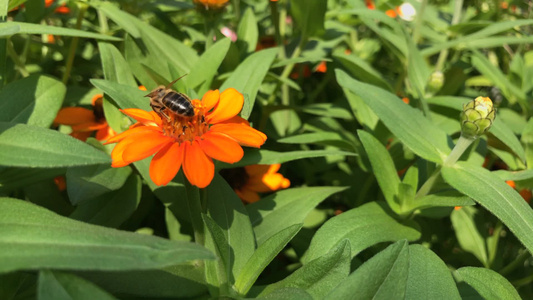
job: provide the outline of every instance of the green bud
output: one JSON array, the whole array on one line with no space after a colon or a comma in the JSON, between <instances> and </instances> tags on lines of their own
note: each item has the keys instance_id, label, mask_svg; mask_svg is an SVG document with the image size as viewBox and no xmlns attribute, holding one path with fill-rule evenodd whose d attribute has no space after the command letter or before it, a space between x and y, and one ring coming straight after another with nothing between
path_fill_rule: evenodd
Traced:
<instances>
[{"instance_id":1,"label":"green bud","mask_svg":"<svg viewBox=\"0 0 533 300\"><path fill-rule=\"evenodd\" d=\"M428 83L428 88L429 92L433 93L433 94L439 91L442 87L444 83L444 74L440 71L434 71L430 76Z\"/></svg>"},{"instance_id":2,"label":"green bud","mask_svg":"<svg viewBox=\"0 0 533 300\"><path fill-rule=\"evenodd\" d=\"M492 102L490 98L481 96L463 105L463 110L461 113L461 121L462 135L467 138L475 139L490 129L495 118L495 110Z\"/></svg>"}]
</instances>

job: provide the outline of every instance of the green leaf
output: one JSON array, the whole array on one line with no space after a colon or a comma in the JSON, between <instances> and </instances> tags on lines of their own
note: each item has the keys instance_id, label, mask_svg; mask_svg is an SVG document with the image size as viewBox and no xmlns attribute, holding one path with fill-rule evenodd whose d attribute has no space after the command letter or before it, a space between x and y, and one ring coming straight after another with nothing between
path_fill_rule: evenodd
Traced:
<instances>
[{"instance_id":1,"label":"green leaf","mask_svg":"<svg viewBox=\"0 0 533 300\"><path fill-rule=\"evenodd\" d=\"M303 289L313 296L314 299L322 299L326 295L342 280L346 278L350 271L350 243L346 239L337 245L324 255L306 264L284 279L271 285L267 286L259 296L268 294L278 289L288 287L295 287ZM346 299L344 298L336 298L339 299Z\"/></svg>"},{"instance_id":2,"label":"green leaf","mask_svg":"<svg viewBox=\"0 0 533 300\"><path fill-rule=\"evenodd\" d=\"M180 299L197 297L208 292L202 277L203 267L192 265L177 265L160 270L107 272L99 272L91 271L77 272L78 275L93 282L99 286L114 294L121 296L121 299L135 298L156 299L164 298L171 299Z\"/></svg>"},{"instance_id":3,"label":"green leaf","mask_svg":"<svg viewBox=\"0 0 533 300\"><path fill-rule=\"evenodd\" d=\"M483 55L476 51L472 55L472 65L482 74L488 78L492 81L494 85L500 88L507 99L512 103L516 102L517 99L521 101L525 101L526 97L525 93L518 87L511 83L498 67L491 64L491 62Z\"/></svg>"},{"instance_id":4,"label":"green leaf","mask_svg":"<svg viewBox=\"0 0 533 300\"><path fill-rule=\"evenodd\" d=\"M401 182L392 158L386 148L373 136L369 133L359 129L358 134L372 166L373 173L377 180L383 194L389 206L394 212L398 213L400 212L399 197L399 186Z\"/></svg>"},{"instance_id":5,"label":"green leaf","mask_svg":"<svg viewBox=\"0 0 533 300\"><path fill-rule=\"evenodd\" d=\"M361 58L360 58L355 55L349 55L342 53L337 53L332 56L341 63L345 67L346 67L351 76L357 79L362 81L382 88L392 92L393 90L389 83L383 79L383 75L374 69L371 65Z\"/></svg>"},{"instance_id":6,"label":"green leaf","mask_svg":"<svg viewBox=\"0 0 533 300\"><path fill-rule=\"evenodd\" d=\"M0 167L0 192L10 191L14 189L23 187L28 186L36 182L42 181L47 179L51 179L57 176L65 174L66 170L65 168L18 168L12 167L8 168L4 167Z\"/></svg>"},{"instance_id":7,"label":"green leaf","mask_svg":"<svg viewBox=\"0 0 533 300\"><path fill-rule=\"evenodd\" d=\"M405 299L461 299L452 275L448 267L435 253L423 246L417 244L409 246L409 273L407 281L407 286Z\"/></svg>"},{"instance_id":8,"label":"green leaf","mask_svg":"<svg viewBox=\"0 0 533 300\"><path fill-rule=\"evenodd\" d=\"M393 242L404 239L414 241L420 238L421 234L419 230L407 225L400 223L391 216L391 212L386 210L386 204L381 202L370 202L361 206L342 213L330 219L317 231L312 240L308 250L302 258L302 262L305 263L323 255L331 249L336 244L345 239L349 239L352 250L352 258L363 250L375 244L383 242ZM413 221L412 226L416 224Z\"/></svg>"},{"instance_id":9,"label":"green leaf","mask_svg":"<svg viewBox=\"0 0 533 300\"><path fill-rule=\"evenodd\" d=\"M314 298L308 293L302 289L290 287L283 288L277 289L267 295L254 299L261 300L313 300Z\"/></svg>"},{"instance_id":10,"label":"green leaf","mask_svg":"<svg viewBox=\"0 0 533 300\"><path fill-rule=\"evenodd\" d=\"M110 163L111 159L108 155L79 140L53 130L21 124L17 124L0 122L0 157L0 165L8 166L27 167L60 167L90 165L95 164Z\"/></svg>"},{"instance_id":11,"label":"green leaf","mask_svg":"<svg viewBox=\"0 0 533 300\"><path fill-rule=\"evenodd\" d=\"M116 191L99 196L86 201L78 205L74 211L69 217L81 221L92 224L110 227L117 228L129 218L138 207L141 197L141 181L138 175L131 175L124 184L122 188ZM69 183L67 178L67 190L69 187Z\"/></svg>"},{"instance_id":12,"label":"green leaf","mask_svg":"<svg viewBox=\"0 0 533 300\"><path fill-rule=\"evenodd\" d=\"M517 300L522 299L511 283L505 278L496 272L487 268L467 267L462 267L454 272L458 279L465 282L472 287L485 299Z\"/></svg>"},{"instance_id":13,"label":"green leaf","mask_svg":"<svg viewBox=\"0 0 533 300\"><path fill-rule=\"evenodd\" d=\"M418 209L425 209L435 207L446 207L467 206L471 206L476 204L468 197L454 190L448 190L432 194L419 198L407 203L406 211L410 211Z\"/></svg>"},{"instance_id":14,"label":"green leaf","mask_svg":"<svg viewBox=\"0 0 533 300\"><path fill-rule=\"evenodd\" d=\"M231 44L231 39L226 38L219 41L213 45L205 52L202 55L192 69L190 73L187 77L187 86L191 89L195 88L199 86L206 81L210 83L216 74L218 69L225 57L228 51ZM203 93L207 91L199 91Z\"/></svg>"},{"instance_id":15,"label":"green leaf","mask_svg":"<svg viewBox=\"0 0 533 300\"><path fill-rule=\"evenodd\" d=\"M345 156L354 156L358 154L350 152L334 150L307 150L301 151L279 152L267 150L251 149L247 149L245 152L244 157L238 162L234 164L219 164L223 168L229 168L238 167L255 164L271 164L284 163L290 161L307 158L344 155Z\"/></svg>"},{"instance_id":16,"label":"green leaf","mask_svg":"<svg viewBox=\"0 0 533 300\"><path fill-rule=\"evenodd\" d=\"M237 36L238 38L236 42L239 47L243 53L250 53L255 51L257 45L259 32L258 31L258 21L256 20L254 12L252 8L248 7L242 15L237 31Z\"/></svg>"},{"instance_id":17,"label":"green leaf","mask_svg":"<svg viewBox=\"0 0 533 300\"><path fill-rule=\"evenodd\" d=\"M292 239L298 232L302 228L303 224L296 224L286 228L275 234L258 247L246 264L237 278L235 284L235 288L240 294L245 295L249 290L262 272L268 265Z\"/></svg>"},{"instance_id":18,"label":"green leaf","mask_svg":"<svg viewBox=\"0 0 533 300\"><path fill-rule=\"evenodd\" d=\"M425 94L426 87L430 75L430 71L428 66L411 37L404 31L404 35L407 41L408 50L407 55L407 75L409 82L411 86L415 91L419 99L423 98Z\"/></svg>"},{"instance_id":19,"label":"green leaf","mask_svg":"<svg viewBox=\"0 0 533 300\"><path fill-rule=\"evenodd\" d=\"M122 168L113 168L108 164L103 165L95 165L68 169L66 174L67 190L70 202L74 205L76 205L84 201L101 195L111 191L116 190L123 186L131 172L131 168L126 167Z\"/></svg>"},{"instance_id":20,"label":"green leaf","mask_svg":"<svg viewBox=\"0 0 533 300\"><path fill-rule=\"evenodd\" d=\"M305 133L283 138L277 140L278 143L297 144L317 144L330 145L349 150L356 151L356 147L351 141L347 141L345 137L339 134L334 132L330 132L320 131L321 132Z\"/></svg>"},{"instance_id":21,"label":"green leaf","mask_svg":"<svg viewBox=\"0 0 533 300\"><path fill-rule=\"evenodd\" d=\"M21 200L9 198L0 198L0 261L0 273L11 272L17 270L35 270L43 268L71 270L143 270L161 268L197 259L212 259L213 255L203 247L190 243L166 240L161 238L123 231L87 224L60 216L43 208Z\"/></svg>"},{"instance_id":22,"label":"green leaf","mask_svg":"<svg viewBox=\"0 0 533 300\"><path fill-rule=\"evenodd\" d=\"M13 26L19 26L17 33L24 34L48 34L62 36L69 36L89 38L104 40L115 41L119 41L122 39L111 36L79 30L67 28L51 26L46 24L36 24L21 22L7 22L3 23L0 23L0 37L7 36L14 34L14 30Z\"/></svg>"},{"instance_id":23,"label":"green leaf","mask_svg":"<svg viewBox=\"0 0 533 300\"><path fill-rule=\"evenodd\" d=\"M296 23L302 34L302 39L306 39L311 36L321 35L325 31L324 26L325 14L327 10L327 0L316 0L312 1L304 0L291 0L291 13Z\"/></svg>"},{"instance_id":24,"label":"green leaf","mask_svg":"<svg viewBox=\"0 0 533 300\"><path fill-rule=\"evenodd\" d=\"M4 87L0 92L0 122L4 122L25 123L31 125L47 128L51 125L61 107L64 98L66 93L66 88L63 83L51 77L40 75L35 75L12 82Z\"/></svg>"},{"instance_id":25,"label":"green leaf","mask_svg":"<svg viewBox=\"0 0 533 300\"><path fill-rule=\"evenodd\" d=\"M240 114L243 118L247 119L249 116L254 105L258 91L278 51L277 47L256 52L248 57L242 62L238 66L220 88L221 91L231 87L242 93L249 104L245 104L243 109Z\"/></svg>"},{"instance_id":26,"label":"green leaf","mask_svg":"<svg viewBox=\"0 0 533 300\"><path fill-rule=\"evenodd\" d=\"M297 224L302 223L308 214L321 202L332 194L343 191L346 188L340 187L306 187L302 188L294 188L280 191L262 199L259 201L246 206L256 237L257 245L260 246L271 237L282 230L290 226Z\"/></svg>"},{"instance_id":27,"label":"green leaf","mask_svg":"<svg viewBox=\"0 0 533 300\"><path fill-rule=\"evenodd\" d=\"M443 166L442 173L444 178L451 186L480 204L502 221L526 247L533 254L533 237L530 232L533 232L533 211L531 208L517 192L494 174L484 168L471 164L459 162L455 166L451 167Z\"/></svg>"},{"instance_id":28,"label":"green leaf","mask_svg":"<svg viewBox=\"0 0 533 300\"><path fill-rule=\"evenodd\" d=\"M91 79L90 82L96 87L101 90L106 94L110 96L114 101L121 109L132 108L137 108L142 109L148 111L152 110L150 106L150 100L144 96L148 93L145 91L139 90L138 88L106 80L98 79Z\"/></svg>"},{"instance_id":29,"label":"green leaf","mask_svg":"<svg viewBox=\"0 0 533 300\"><path fill-rule=\"evenodd\" d=\"M501 179L505 181L510 180L517 181L528 180L533 178L533 169L527 169L529 170L515 171L501 170L493 171L492 173L496 175Z\"/></svg>"},{"instance_id":30,"label":"green leaf","mask_svg":"<svg viewBox=\"0 0 533 300\"><path fill-rule=\"evenodd\" d=\"M111 295L92 283L74 275L60 272L54 272L47 270L43 271L39 272L37 295L38 299L43 300L66 300L77 299L81 300L100 299L104 300L113 299L117 299Z\"/></svg>"},{"instance_id":31,"label":"green leaf","mask_svg":"<svg viewBox=\"0 0 533 300\"><path fill-rule=\"evenodd\" d=\"M408 244L404 239L391 245L367 261L348 277L343 281L331 292L323 299L404 299L406 292L406 284L408 279L409 259L409 249Z\"/></svg>"},{"instance_id":32,"label":"green leaf","mask_svg":"<svg viewBox=\"0 0 533 300\"><path fill-rule=\"evenodd\" d=\"M207 207L209 216L219 228L227 244L222 248L225 252L221 254L223 258L227 260L227 277L232 284L236 277L240 274L241 270L254 252L255 248L253 232L248 214L240 199L222 177L217 174L207 189Z\"/></svg>"},{"instance_id":33,"label":"green leaf","mask_svg":"<svg viewBox=\"0 0 533 300\"><path fill-rule=\"evenodd\" d=\"M505 123L496 121L492 124L489 133L492 134L499 140L507 146L519 157L522 162L525 162L526 158L525 157L525 151L517 137L509 127L507 127Z\"/></svg>"},{"instance_id":34,"label":"green leaf","mask_svg":"<svg viewBox=\"0 0 533 300\"><path fill-rule=\"evenodd\" d=\"M98 46L100 53L104 75L106 80L134 87L137 87L137 84L129 66L124 58L120 52L116 47L109 43L99 42Z\"/></svg>"},{"instance_id":35,"label":"green leaf","mask_svg":"<svg viewBox=\"0 0 533 300\"><path fill-rule=\"evenodd\" d=\"M396 96L388 92L377 87L360 82L351 78L344 71L336 70L337 78L340 85L355 94L361 97L393 134L415 153L423 158L440 164L450 151L448 144L448 137L440 128L436 126L423 116L421 112L407 105Z\"/></svg>"},{"instance_id":36,"label":"green leaf","mask_svg":"<svg viewBox=\"0 0 533 300\"><path fill-rule=\"evenodd\" d=\"M473 207L465 207L453 211L450 217L459 243L462 249L475 255L484 266L488 267L488 258L485 240L477 228L478 227L475 221L475 215L479 212Z\"/></svg>"}]
</instances>

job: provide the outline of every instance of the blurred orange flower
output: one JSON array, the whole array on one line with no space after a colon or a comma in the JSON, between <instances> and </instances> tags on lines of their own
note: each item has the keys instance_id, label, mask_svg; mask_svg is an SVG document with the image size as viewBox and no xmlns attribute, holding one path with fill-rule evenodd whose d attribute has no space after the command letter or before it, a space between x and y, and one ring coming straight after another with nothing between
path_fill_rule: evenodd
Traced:
<instances>
[{"instance_id":1,"label":"blurred orange flower","mask_svg":"<svg viewBox=\"0 0 533 300\"><path fill-rule=\"evenodd\" d=\"M229 2L229 0L193 0L194 3L198 5L203 6L206 10L211 9L218 9L222 8L228 4Z\"/></svg>"},{"instance_id":2,"label":"blurred orange flower","mask_svg":"<svg viewBox=\"0 0 533 300\"><path fill-rule=\"evenodd\" d=\"M100 141L106 140L117 134L109 126L105 118L103 110L103 94L97 94L92 99L93 110L80 107L70 107L62 108L58 113L54 121L54 124L71 126L72 130L70 135L80 140L84 141L91 136L94 131L96 131L96 139Z\"/></svg>"},{"instance_id":3,"label":"blurred orange flower","mask_svg":"<svg viewBox=\"0 0 533 300\"><path fill-rule=\"evenodd\" d=\"M56 8L54 12L60 14L66 14L70 13L70 9L64 4L63 4ZM51 6L55 1L56 0L45 0L45 7L47 8Z\"/></svg>"},{"instance_id":4,"label":"blurred orange flower","mask_svg":"<svg viewBox=\"0 0 533 300\"><path fill-rule=\"evenodd\" d=\"M251 203L256 202L261 199L258 193L270 192L290 187L290 181L281 174L277 173L280 168L281 164L274 164L272 165L253 165L245 166L244 168L246 172L247 178L243 185L234 189L236 193L244 202Z\"/></svg>"},{"instance_id":5,"label":"blurred orange flower","mask_svg":"<svg viewBox=\"0 0 533 300\"><path fill-rule=\"evenodd\" d=\"M171 113L166 114L171 116L170 120L161 117L153 111L148 112L140 109L126 109L121 111L139 122L126 131L108 140L107 143L118 143L114 148L111 154L113 167L122 167L136 161L144 159L154 154L149 169L150 176L153 182L158 185L167 185L175 176L183 164L183 172L191 184L203 188L210 184L214 176L214 159L228 163L238 162L243 157L243 150L240 146L247 146L259 148L266 140L266 135L250 126L248 122L237 115L241 110L244 103L244 96L232 87L221 93L217 90L208 91L201 100L196 99L192 100L195 114L192 118L181 117Z\"/></svg>"}]
</instances>

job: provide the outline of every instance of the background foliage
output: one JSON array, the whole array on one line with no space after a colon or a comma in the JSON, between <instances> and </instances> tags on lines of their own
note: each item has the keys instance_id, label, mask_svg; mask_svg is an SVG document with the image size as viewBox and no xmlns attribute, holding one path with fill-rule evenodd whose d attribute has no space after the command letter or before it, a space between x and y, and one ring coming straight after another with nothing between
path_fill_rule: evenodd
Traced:
<instances>
[{"instance_id":1,"label":"background foliage","mask_svg":"<svg viewBox=\"0 0 533 300\"><path fill-rule=\"evenodd\" d=\"M368 299L372 298L445 299L533 299L533 212L531 205L533 146L533 65L531 3L520 1L409 1L417 16L410 17L406 6L399 1L321 0L232 0L225 8L208 10L189 1L81 1L1 0L0 9L0 299L68 299L254 297L269 299ZM92 137L83 142L68 135L72 128L53 123L60 108L74 106L92 109L91 98L101 92L106 123L120 133L133 123L118 110L125 108L151 109L140 84L150 90L188 73L176 86L194 99L211 89L237 88L246 98L241 115L269 137L262 150L246 149L244 159L233 165L217 163L217 170L260 164L282 163L281 172L291 180L291 188L264 195L260 201L245 206L222 176L218 175L204 191L190 186L181 173L166 187L155 186L149 177L147 159L119 169L110 168L110 146ZM476 140L456 165L443 164L460 135L459 113L464 103L478 96L490 96L497 107L497 119L489 133Z\"/></svg>"}]
</instances>

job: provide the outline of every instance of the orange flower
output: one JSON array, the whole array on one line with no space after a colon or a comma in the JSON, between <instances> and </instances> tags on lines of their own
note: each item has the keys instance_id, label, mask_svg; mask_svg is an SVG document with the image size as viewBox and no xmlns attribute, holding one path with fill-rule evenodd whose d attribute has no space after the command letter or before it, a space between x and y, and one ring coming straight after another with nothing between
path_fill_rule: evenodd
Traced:
<instances>
[{"instance_id":1,"label":"orange flower","mask_svg":"<svg viewBox=\"0 0 533 300\"><path fill-rule=\"evenodd\" d=\"M217 90L209 91L203 96L202 100L194 99L192 103L194 107L195 114L192 118L181 117L175 114L167 112L171 119L162 118L154 111L149 112L138 109L126 109L121 111L139 122L126 131L108 140L107 143L118 143L114 148L111 154L113 167L122 167L136 161L144 159L154 154L149 169L150 176L153 182L158 185L167 185L175 176L181 167L190 183L201 188L207 187L214 177L214 159L228 163L238 162L243 157L243 150L241 146L259 147L265 143L267 137L263 133L252 128L247 121L237 115L241 110L244 103L243 95L231 87L221 93Z\"/></svg>"},{"instance_id":2,"label":"orange flower","mask_svg":"<svg viewBox=\"0 0 533 300\"><path fill-rule=\"evenodd\" d=\"M70 13L70 9L64 4L55 9L55 12L59 14L66 14ZM45 0L45 7L47 8L51 6L55 1L56 0Z\"/></svg>"},{"instance_id":3,"label":"orange flower","mask_svg":"<svg viewBox=\"0 0 533 300\"><path fill-rule=\"evenodd\" d=\"M325 61L323 61L315 68L315 72L322 73L326 73L327 71L327 65Z\"/></svg>"},{"instance_id":4,"label":"orange flower","mask_svg":"<svg viewBox=\"0 0 533 300\"><path fill-rule=\"evenodd\" d=\"M375 5L373 0L365 0L365 4L367 8L371 10L375 10Z\"/></svg>"},{"instance_id":5,"label":"orange flower","mask_svg":"<svg viewBox=\"0 0 533 300\"><path fill-rule=\"evenodd\" d=\"M200 6L203 6L206 10L213 9L220 9L227 5L229 1L230 0L193 0L194 3Z\"/></svg>"},{"instance_id":6,"label":"orange flower","mask_svg":"<svg viewBox=\"0 0 533 300\"><path fill-rule=\"evenodd\" d=\"M96 139L100 141L108 139L117 134L108 125L104 115L103 109L102 94L97 94L92 99L93 110L80 107L67 107L60 110L54 121L54 124L58 124L71 126L72 132L70 135L80 140L84 141L91 136L94 131L96 131Z\"/></svg>"},{"instance_id":7,"label":"orange flower","mask_svg":"<svg viewBox=\"0 0 533 300\"><path fill-rule=\"evenodd\" d=\"M260 198L259 193L270 192L290 187L290 181L281 174L277 173L280 168L281 164L274 164L272 165L253 165L245 166L246 176L245 175L246 180L244 184L235 188L235 191L240 198L245 202L250 203L257 202Z\"/></svg>"}]
</instances>

